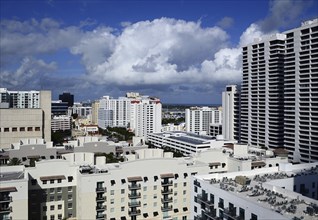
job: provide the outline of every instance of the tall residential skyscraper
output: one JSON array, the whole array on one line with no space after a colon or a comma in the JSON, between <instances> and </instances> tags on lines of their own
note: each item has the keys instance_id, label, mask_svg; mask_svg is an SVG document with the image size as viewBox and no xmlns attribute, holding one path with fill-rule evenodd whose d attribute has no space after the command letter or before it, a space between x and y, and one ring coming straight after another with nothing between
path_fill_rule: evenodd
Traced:
<instances>
[{"instance_id":1,"label":"tall residential skyscraper","mask_svg":"<svg viewBox=\"0 0 318 220\"><path fill-rule=\"evenodd\" d=\"M276 34L266 38L257 40L253 43L243 47L243 79L241 87L240 102L240 134L241 142L254 146L276 148L285 147L289 152L289 159L298 162L318 161L318 67L318 19L304 22L301 27L287 31L281 34Z\"/></svg>"},{"instance_id":2,"label":"tall residential skyscraper","mask_svg":"<svg viewBox=\"0 0 318 220\"><path fill-rule=\"evenodd\" d=\"M185 114L186 132L190 132L200 134L208 134L210 129L210 125L222 124L222 111L220 108L204 107L192 107L189 109L185 109Z\"/></svg>"},{"instance_id":3,"label":"tall residential skyscraper","mask_svg":"<svg viewBox=\"0 0 318 220\"><path fill-rule=\"evenodd\" d=\"M236 85L227 85L225 90L222 94L222 134L225 140L232 140L237 139L238 134L237 134L239 126L237 128L233 125L239 125L238 109L237 108L239 105L239 93Z\"/></svg>"}]
</instances>

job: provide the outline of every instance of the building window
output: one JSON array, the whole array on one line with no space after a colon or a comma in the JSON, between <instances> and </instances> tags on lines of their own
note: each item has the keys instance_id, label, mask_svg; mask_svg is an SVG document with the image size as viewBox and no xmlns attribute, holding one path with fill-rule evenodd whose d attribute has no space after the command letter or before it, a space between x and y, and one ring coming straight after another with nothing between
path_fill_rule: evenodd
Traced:
<instances>
[{"instance_id":1,"label":"building window","mask_svg":"<svg viewBox=\"0 0 318 220\"><path fill-rule=\"evenodd\" d=\"M57 201L61 201L62 200L62 196L60 195L58 196L57 197Z\"/></svg>"},{"instance_id":2,"label":"building window","mask_svg":"<svg viewBox=\"0 0 318 220\"><path fill-rule=\"evenodd\" d=\"M54 184L54 180L50 180L50 184Z\"/></svg>"},{"instance_id":3,"label":"building window","mask_svg":"<svg viewBox=\"0 0 318 220\"><path fill-rule=\"evenodd\" d=\"M174 187L177 188L177 183L174 183Z\"/></svg>"},{"instance_id":4,"label":"building window","mask_svg":"<svg viewBox=\"0 0 318 220\"><path fill-rule=\"evenodd\" d=\"M58 183L61 183L62 181L62 179L58 179Z\"/></svg>"},{"instance_id":5,"label":"building window","mask_svg":"<svg viewBox=\"0 0 318 220\"><path fill-rule=\"evenodd\" d=\"M20 132L24 132L25 131L25 127L21 127L19 128Z\"/></svg>"},{"instance_id":6,"label":"building window","mask_svg":"<svg viewBox=\"0 0 318 220\"><path fill-rule=\"evenodd\" d=\"M184 181L183 186L186 187L187 185L186 181L185 183Z\"/></svg>"},{"instance_id":7,"label":"building window","mask_svg":"<svg viewBox=\"0 0 318 220\"><path fill-rule=\"evenodd\" d=\"M61 220L62 218L62 214L58 214L58 219Z\"/></svg>"},{"instance_id":8,"label":"building window","mask_svg":"<svg viewBox=\"0 0 318 220\"><path fill-rule=\"evenodd\" d=\"M50 196L50 201L54 201L54 196Z\"/></svg>"},{"instance_id":9,"label":"building window","mask_svg":"<svg viewBox=\"0 0 318 220\"><path fill-rule=\"evenodd\" d=\"M110 202L110 204L114 204L114 199L111 199Z\"/></svg>"},{"instance_id":10,"label":"building window","mask_svg":"<svg viewBox=\"0 0 318 220\"><path fill-rule=\"evenodd\" d=\"M62 205L60 203L58 206L58 210L61 210L62 209Z\"/></svg>"},{"instance_id":11,"label":"building window","mask_svg":"<svg viewBox=\"0 0 318 220\"><path fill-rule=\"evenodd\" d=\"M147 191L147 187L145 185L143 188L143 191Z\"/></svg>"},{"instance_id":12,"label":"building window","mask_svg":"<svg viewBox=\"0 0 318 220\"><path fill-rule=\"evenodd\" d=\"M47 206L43 206L42 211L43 209L43 212L47 211Z\"/></svg>"},{"instance_id":13,"label":"building window","mask_svg":"<svg viewBox=\"0 0 318 220\"><path fill-rule=\"evenodd\" d=\"M111 190L110 193L110 195L114 195L114 190Z\"/></svg>"},{"instance_id":14,"label":"building window","mask_svg":"<svg viewBox=\"0 0 318 220\"><path fill-rule=\"evenodd\" d=\"M121 194L124 194L125 193L125 189L121 189Z\"/></svg>"},{"instance_id":15,"label":"building window","mask_svg":"<svg viewBox=\"0 0 318 220\"><path fill-rule=\"evenodd\" d=\"M58 187L57 190L58 193L62 192L62 188L60 187Z\"/></svg>"},{"instance_id":16,"label":"building window","mask_svg":"<svg viewBox=\"0 0 318 220\"><path fill-rule=\"evenodd\" d=\"M42 219L43 220L47 220L47 216L43 216Z\"/></svg>"},{"instance_id":17,"label":"building window","mask_svg":"<svg viewBox=\"0 0 318 220\"><path fill-rule=\"evenodd\" d=\"M12 130L12 132L17 132L17 127L13 127Z\"/></svg>"},{"instance_id":18,"label":"building window","mask_svg":"<svg viewBox=\"0 0 318 220\"><path fill-rule=\"evenodd\" d=\"M258 218L258 216L253 213L251 213L251 220L257 220Z\"/></svg>"},{"instance_id":19,"label":"building window","mask_svg":"<svg viewBox=\"0 0 318 220\"><path fill-rule=\"evenodd\" d=\"M110 212L114 212L114 208L112 208L111 207Z\"/></svg>"},{"instance_id":20,"label":"building window","mask_svg":"<svg viewBox=\"0 0 318 220\"><path fill-rule=\"evenodd\" d=\"M153 205L155 208L157 206L157 202L154 202Z\"/></svg>"},{"instance_id":21,"label":"building window","mask_svg":"<svg viewBox=\"0 0 318 220\"><path fill-rule=\"evenodd\" d=\"M56 191L55 190L54 188L50 188L50 194L52 194Z\"/></svg>"},{"instance_id":22,"label":"building window","mask_svg":"<svg viewBox=\"0 0 318 220\"><path fill-rule=\"evenodd\" d=\"M29 127L28 126L27 131L33 131L33 128L31 127ZM53 215L53 217L54 217L54 216Z\"/></svg>"},{"instance_id":23,"label":"building window","mask_svg":"<svg viewBox=\"0 0 318 220\"><path fill-rule=\"evenodd\" d=\"M121 211L125 211L125 207L123 205L121 208Z\"/></svg>"},{"instance_id":24,"label":"building window","mask_svg":"<svg viewBox=\"0 0 318 220\"><path fill-rule=\"evenodd\" d=\"M198 207L194 206L194 212L198 213L197 212L197 208Z\"/></svg>"},{"instance_id":25,"label":"building window","mask_svg":"<svg viewBox=\"0 0 318 220\"><path fill-rule=\"evenodd\" d=\"M157 186L154 186L153 189L156 190L157 190Z\"/></svg>"},{"instance_id":26,"label":"building window","mask_svg":"<svg viewBox=\"0 0 318 220\"><path fill-rule=\"evenodd\" d=\"M35 131L40 131L40 127L35 127Z\"/></svg>"},{"instance_id":27,"label":"building window","mask_svg":"<svg viewBox=\"0 0 318 220\"><path fill-rule=\"evenodd\" d=\"M4 128L4 132L9 132L9 128Z\"/></svg>"},{"instance_id":28,"label":"building window","mask_svg":"<svg viewBox=\"0 0 318 220\"><path fill-rule=\"evenodd\" d=\"M54 205L51 205L50 208L51 211L55 210L54 209Z\"/></svg>"},{"instance_id":29,"label":"building window","mask_svg":"<svg viewBox=\"0 0 318 220\"><path fill-rule=\"evenodd\" d=\"M50 220L54 220L55 216L54 218L54 215L50 215Z\"/></svg>"},{"instance_id":30,"label":"building window","mask_svg":"<svg viewBox=\"0 0 318 220\"><path fill-rule=\"evenodd\" d=\"M187 216L182 216L182 220L187 220Z\"/></svg>"},{"instance_id":31,"label":"building window","mask_svg":"<svg viewBox=\"0 0 318 220\"><path fill-rule=\"evenodd\" d=\"M68 176L68 182L72 182L73 178L73 176Z\"/></svg>"},{"instance_id":32,"label":"building window","mask_svg":"<svg viewBox=\"0 0 318 220\"><path fill-rule=\"evenodd\" d=\"M73 191L72 190L72 186L69 186L68 189L69 192Z\"/></svg>"},{"instance_id":33,"label":"building window","mask_svg":"<svg viewBox=\"0 0 318 220\"><path fill-rule=\"evenodd\" d=\"M68 203L68 208L71 209L72 209L72 203Z\"/></svg>"},{"instance_id":34,"label":"building window","mask_svg":"<svg viewBox=\"0 0 318 220\"><path fill-rule=\"evenodd\" d=\"M72 194L69 194L68 196L68 200L72 200Z\"/></svg>"},{"instance_id":35,"label":"building window","mask_svg":"<svg viewBox=\"0 0 318 220\"><path fill-rule=\"evenodd\" d=\"M125 202L125 198L123 196L121 199L121 203L124 203Z\"/></svg>"}]
</instances>

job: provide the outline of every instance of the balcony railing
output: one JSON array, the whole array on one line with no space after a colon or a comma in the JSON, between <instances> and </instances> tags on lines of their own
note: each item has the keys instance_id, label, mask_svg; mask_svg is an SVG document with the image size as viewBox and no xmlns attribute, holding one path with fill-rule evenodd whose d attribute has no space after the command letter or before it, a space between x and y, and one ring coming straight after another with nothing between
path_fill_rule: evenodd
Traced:
<instances>
[{"instance_id":1,"label":"balcony railing","mask_svg":"<svg viewBox=\"0 0 318 220\"><path fill-rule=\"evenodd\" d=\"M130 208L135 207L140 207L141 206L141 202L140 201L138 202L129 202L128 205Z\"/></svg>"},{"instance_id":2,"label":"balcony railing","mask_svg":"<svg viewBox=\"0 0 318 220\"><path fill-rule=\"evenodd\" d=\"M106 192L106 187L97 187L96 190L96 192Z\"/></svg>"},{"instance_id":3,"label":"balcony railing","mask_svg":"<svg viewBox=\"0 0 318 220\"><path fill-rule=\"evenodd\" d=\"M197 196L198 202L204 203L205 204L209 206L214 206L214 202L213 202L209 200L208 200L207 196L203 196L200 194L198 195Z\"/></svg>"},{"instance_id":4,"label":"balcony railing","mask_svg":"<svg viewBox=\"0 0 318 220\"><path fill-rule=\"evenodd\" d=\"M172 205L168 206L162 206L161 209L163 212L167 211L171 211L172 209Z\"/></svg>"},{"instance_id":5,"label":"balcony railing","mask_svg":"<svg viewBox=\"0 0 318 220\"><path fill-rule=\"evenodd\" d=\"M136 190L141 188L141 184L132 184L128 186L129 190Z\"/></svg>"},{"instance_id":6,"label":"balcony railing","mask_svg":"<svg viewBox=\"0 0 318 220\"><path fill-rule=\"evenodd\" d=\"M133 194L128 194L129 199L140 198L141 197L141 193L131 193Z\"/></svg>"},{"instance_id":7,"label":"balcony railing","mask_svg":"<svg viewBox=\"0 0 318 220\"><path fill-rule=\"evenodd\" d=\"M172 194L173 192L173 190L171 189L165 189L160 191L162 192L160 193L165 194Z\"/></svg>"},{"instance_id":8,"label":"balcony railing","mask_svg":"<svg viewBox=\"0 0 318 220\"><path fill-rule=\"evenodd\" d=\"M161 199L162 203L168 202L172 202L173 200L173 198L171 197L165 197L167 198L163 198Z\"/></svg>"},{"instance_id":9,"label":"balcony railing","mask_svg":"<svg viewBox=\"0 0 318 220\"><path fill-rule=\"evenodd\" d=\"M0 213L12 212L12 207L11 206L9 207L0 207Z\"/></svg>"},{"instance_id":10,"label":"balcony railing","mask_svg":"<svg viewBox=\"0 0 318 220\"><path fill-rule=\"evenodd\" d=\"M96 217L96 219L105 219L106 218L106 214L97 214Z\"/></svg>"},{"instance_id":11,"label":"balcony railing","mask_svg":"<svg viewBox=\"0 0 318 220\"><path fill-rule=\"evenodd\" d=\"M171 180L169 181L162 181L161 184L163 186L172 186L173 185L173 181Z\"/></svg>"},{"instance_id":12,"label":"balcony railing","mask_svg":"<svg viewBox=\"0 0 318 220\"><path fill-rule=\"evenodd\" d=\"M97 207L96 205L96 210L106 210L106 205L98 205Z\"/></svg>"},{"instance_id":13,"label":"balcony railing","mask_svg":"<svg viewBox=\"0 0 318 220\"><path fill-rule=\"evenodd\" d=\"M136 216L141 214L141 211L139 210L132 210L134 211L130 211L128 212L130 216Z\"/></svg>"},{"instance_id":14,"label":"balcony railing","mask_svg":"<svg viewBox=\"0 0 318 220\"><path fill-rule=\"evenodd\" d=\"M236 218L237 217L236 214L236 208L228 209L230 208L225 208L224 211L224 215L228 216L232 218Z\"/></svg>"},{"instance_id":15,"label":"balcony railing","mask_svg":"<svg viewBox=\"0 0 318 220\"><path fill-rule=\"evenodd\" d=\"M12 197L10 196L2 196L4 197L0 197L0 203L12 202Z\"/></svg>"},{"instance_id":16,"label":"balcony railing","mask_svg":"<svg viewBox=\"0 0 318 220\"><path fill-rule=\"evenodd\" d=\"M106 197L104 196L97 196L96 199L96 201L105 201L106 199Z\"/></svg>"}]
</instances>

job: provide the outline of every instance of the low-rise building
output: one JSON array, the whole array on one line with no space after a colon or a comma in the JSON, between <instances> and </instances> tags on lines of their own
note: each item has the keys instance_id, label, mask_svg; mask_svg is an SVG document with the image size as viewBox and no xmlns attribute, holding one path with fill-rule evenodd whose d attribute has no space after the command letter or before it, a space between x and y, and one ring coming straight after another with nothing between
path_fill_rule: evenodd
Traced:
<instances>
[{"instance_id":1,"label":"low-rise building","mask_svg":"<svg viewBox=\"0 0 318 220\"><path fill-rule=\"evenodd\" d=\"M246 220L250 219L254 220L261 219L307 219L309 220L316 219L318 214L318 163L309 164L293 165L289 163L279 163L278 166L247 171L243 170L236 172L220 174L200 175L193 177L191 183L193 183L191 205L191 215L190 219L239 219Z\"/></svg>"},{"instance_id":2,"label":"low-rise building","mask_svg":"<svg viewBox=\"0 0 318 220\"><path fill-rule=\"evenodd\" d=\"M177 151L186 155L194 154L205 149L214 148L221 148L224 144L229 143L234 143L234 141L225 141L217 139L214 137L203 135L198 135L193 133L189 133L180 131L174 132L165 132L148 134L148 142L156 147L161 148L169 148L175 151Z\"/></svg>"}]
</instances>

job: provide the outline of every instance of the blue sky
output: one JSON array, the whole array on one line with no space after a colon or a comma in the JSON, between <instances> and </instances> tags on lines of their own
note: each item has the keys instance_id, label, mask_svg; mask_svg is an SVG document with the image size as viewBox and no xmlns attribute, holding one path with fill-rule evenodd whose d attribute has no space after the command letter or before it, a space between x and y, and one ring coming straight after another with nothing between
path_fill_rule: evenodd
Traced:
<instances>
[{"instance_id":1,"label":"blue sky","mask_svg":"<svg viewBox=\"0 0 318 220\"><path fill-rule=\"evenodd\" d=\"M13 90L47 89L52 90L53 98L57 98L59 93L66 91L74 93L76 100L93 100L105 95L116 96L124 96L126 92L135 91L161 98L163 103L221 104L221 94L226 84L241 83L241 46L252 42L254 38L290 29L299 26L302 21L318 17L318 2L313 0L277 0L273 1L261 0L185 1L150 1L106 1L94 0L90 1L32 0L1 0L0 65L0 86Z\"/></svg>"}]
</instances>

